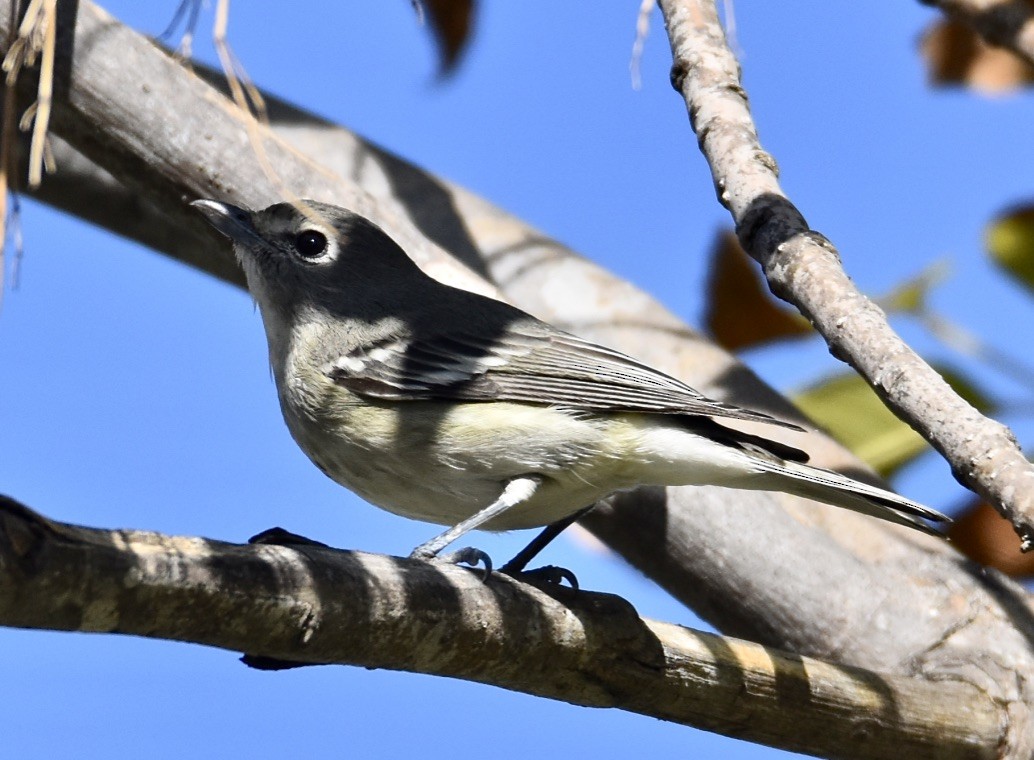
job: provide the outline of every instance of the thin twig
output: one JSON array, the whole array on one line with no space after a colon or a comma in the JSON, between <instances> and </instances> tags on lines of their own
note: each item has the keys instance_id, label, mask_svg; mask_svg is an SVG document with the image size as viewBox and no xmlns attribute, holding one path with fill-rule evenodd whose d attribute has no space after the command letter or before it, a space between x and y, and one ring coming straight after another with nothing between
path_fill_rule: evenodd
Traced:
<instances>
[{"instance_id":1,"label":"thin twig","mask_svg":"<svg viewBox=\"0 0 1034 760\"><path fill-rule=\"evenodd\" d=\"M641 90L641 61L645 46L645 42L649 32L650 22L650 16L656 6L656 0L642 0L637 16L636 25L636 35L633 45L629 65L633 90Z\"/></svg>"},{"instance_id":2,"label":"thin twig","mask_svg":"<svg viewBox=\"0 0 1034 760\"><path fill-rule=\"evenodd\" d=\"M1026 551L1034 547L1034 467L1027 461L1008 427L985 417L963 399L891 329L883 312L861 293L844 272L836 248L819 232L812 230L779 186L775 160L761 148L740 78L739 65L726 43L713 0L660 0L673 52L672 83L684 98L702 150L710 166L720 200L731 211L743 249L760 262L774 292L799 308L829 344L831 352L851 364L900 417L910 424L947 459L956 477L994 505L1014 526Z\"/></svg>"},{"instance_id":3,"label":"thin twig","mask_svg":"<svg viewBox=\"0 0 1034 760\"><path fill-rule=\"evenodd\" d=\"M0 124L0 234L2 238L0 242L0 304L2 304L5 288L6 263L5 258L8 227L8 194L11 188L11 178L16 165L16 126L15 111L17 100L17 90L13 85L7 82L6 77L3 86L3 115ZM13 30L16 18L17 6L11 3L9 24Z\"/></svg>"},{"instance_id":4,"label":"thin twig","mask_svg":"<svg viewBox=\"0 0 1034 760\"><path fill-rule=\"evenodd\" d=\"M268 114L264 99L260 91L253 83L241 62L232 49L228 39L228 21L230 0L218 0L213 31L213 41L233 100L244 116L251 146L263 172L272 185L278 188L283 199L303 206L295 191L286 184L274 168L265 148L262 126L268 127Z\"/></svg>"},{"instance_id":5,"label":"thin twig","mask_svg":"<svg viewBox=\"0 0 1034 760\"><path fill-rule=\"evenodd\" d=\"M187 61L192 55L192 47L202 3L202 0L181 0L167 28L158 36L158 40L163 42L171 39L174 32L181 22L186 19L184 32L177 50L177 55Z\"/></svg>"},{"instance_id":6,"label":"thin twig","mask_svg":"<svg viewBox=\"0 0 1034 760\"><path fill-rule=\"evenodd\" d=\"M422 0L411 0L411 5L416 15L418 24L421 26L425 25L426 21L426 11Z\"/></svg>"},{"instance_id":7,"label":"thin twig","mask_svg":"<svg viewBox=\"0 0 1034 760\"><path fill-rule=\"evenodd\" d=\"M990 369L1008 377L1026 389L1034 389L1034 368L990 344L974 333L944 317L929 310L923 310L915 316L933 335L946 345L960 353L980 361Z\"/></svg>"}]
</instances>

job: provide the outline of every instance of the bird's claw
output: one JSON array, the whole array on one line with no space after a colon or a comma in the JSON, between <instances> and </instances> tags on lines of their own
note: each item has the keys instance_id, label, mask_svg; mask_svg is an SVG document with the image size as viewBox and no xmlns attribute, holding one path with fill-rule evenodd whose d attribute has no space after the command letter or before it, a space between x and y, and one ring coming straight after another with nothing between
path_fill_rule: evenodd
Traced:
<instances>
[{"instance_id":1,"label":"bird's claw","mask_svg":"<svg viewBox=\"0 0 1034 760\"><path fill-rule=\"evenodd\" d=\"M472 547L466 547L446 554L426 554L416 551L410 555L410 559L421 559L427 561L455 565L469 565L473 570L478 570L480 564L485 567L481 571L481 578L483 582L487 581L493 570L493 564L489 555L483 551Z\"/></svg>"},{"instance_id":2,"label":"bird's claw","mask_svg":"<svg viewBox=\"0 0 1034 760\"><path fill-rule=\"evenodd\" d=\"M321 664L321 663L303 662L257 655L251 655L246 653L241 656L240 661L249 668L266 671L293 669Z\"/></svg>"},{"instance_id":3,"label":"bird's claw","mask_svg":"<svg viewBox=\"0 0 1034 760\"><path fill-rule=\"evenodd\" d=\"M329 545L291 532L279 527L273 527L254 535L248 539L248 544L258 544L288 546L315 546L329 549Z\"/></svg>"},{"instance_id":4,"label":"bird's claw","mask_svg":"<svg viewBox=\"0 0 1034 760\"><path fill-rule=\"evenodd\" d=\"M523 582L538 583L550 585L562 586L566 579L572 590L578 591L579 587L578 579L573 572L560 566L549 565L529 570L512 568L507 565L501 568L501 572Z\"/></svg>"}]
</instances>

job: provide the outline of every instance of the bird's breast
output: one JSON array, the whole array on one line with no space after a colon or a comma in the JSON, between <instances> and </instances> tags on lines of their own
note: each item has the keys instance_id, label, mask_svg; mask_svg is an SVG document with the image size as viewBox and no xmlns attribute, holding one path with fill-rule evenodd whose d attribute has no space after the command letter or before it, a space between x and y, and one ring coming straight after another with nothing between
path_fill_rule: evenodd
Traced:
<instances>
[{"instance_id":1,"label":"bird's breast","mask_svg":"<svg viewBox=\"0 0 1034 760\"><path fill-rule=\"evenodd\" d=\"M300 377L282 384L280 395L285 422L299 445L325 474L377 506L408 517L443 524L454 524L494 502L510 479L527 475L539 475L544 483L532 500L487 527L497 529L535 527L563 517L628 484L616 478L614 458L601 426L579 415L548 407L498 402L457 403L422 401L389 402L359 397L333 384Z\"/></svg>"}]
</instances>

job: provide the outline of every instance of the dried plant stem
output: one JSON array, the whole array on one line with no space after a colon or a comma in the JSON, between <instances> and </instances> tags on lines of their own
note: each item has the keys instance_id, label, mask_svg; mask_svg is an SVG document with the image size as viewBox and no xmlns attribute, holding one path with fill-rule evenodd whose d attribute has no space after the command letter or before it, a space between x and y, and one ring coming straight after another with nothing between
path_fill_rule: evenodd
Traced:
<instances>
[{"instance_id":1,"label":"dried plant stem","mask_svg":"<svg viewBox=\"0 0 1034 760\"><path fill-rule=\"evenodd\" d=\"M57 24L57 0L32 0L18 29L17 35L3 61L2 67L6 75L6 83L9 90L14 89L21 70L35 64L37 56L41 56L41 63L36 100L25 113L20 127L27 130L30 120L32 125L28 179L29 187L38 187L42 181L44 168L53 171L53 158L46 144L48 127L51 113Z\"/></svg>"}]
</instances>

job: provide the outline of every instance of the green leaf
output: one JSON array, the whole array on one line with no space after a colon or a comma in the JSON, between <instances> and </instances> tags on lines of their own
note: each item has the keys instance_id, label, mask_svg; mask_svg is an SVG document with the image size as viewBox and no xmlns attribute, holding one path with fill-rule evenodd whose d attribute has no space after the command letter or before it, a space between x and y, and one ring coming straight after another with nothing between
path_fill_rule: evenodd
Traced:
<instances>
[{"instance_id":1,"label":"green leaf","mask_svg":"<svg viewBox=\"0 0 1034 760\"><path fill-rule=\"evenodd\" d=\"M1008 274L1017 280L1029 290L1034 290L1034 207L1029 206L1017 209L996 219L987 229L985 236L985 245L993 260Z\"/></svg>"},{"instance_id":2,"label":"green leaf","mask_svg":"<svg viewBox=\"0 0 1034 760\"><path fill-rule=\"evenodd\" d=\"M878 305L889 313L903 313L917 315L927 312L927 301L932 290L946 280L950 273L950 263L946 260L940 260L926 266L920 273L896 287L884 296L875 299Z\"/></svg>"},{"instance_id":3,"label":"green leaf","mask_svg":"<svg viewBox=\"0 0 1034 760\"><path fill-rule=\"evenodd\" d=\"M817 383L794 397L796 405L817 424L825 429L884 477L888 477L929 449L925 440L891 412L862 378L853 372L846 372ZM992 403L973 384L954 369L938 368L939 372L961 396L983 412L991 411Z\"/></svg>"}]
</instances>

